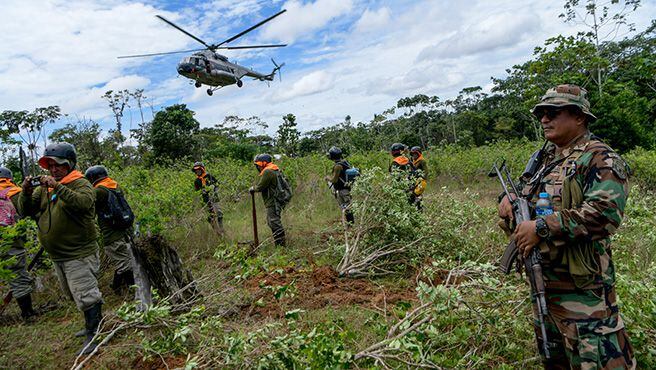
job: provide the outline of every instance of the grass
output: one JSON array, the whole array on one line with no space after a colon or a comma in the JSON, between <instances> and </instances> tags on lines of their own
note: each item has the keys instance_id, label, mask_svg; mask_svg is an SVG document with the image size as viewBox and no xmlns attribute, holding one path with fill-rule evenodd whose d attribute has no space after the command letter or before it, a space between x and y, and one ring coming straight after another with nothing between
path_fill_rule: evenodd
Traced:
<instances>
[{"instance_id":1,"label":"grass","mask_svg":"<svg viewBox=\"0 0 656 370\"><path fill-rule=\"evenodd\" d=\"M496 197L499 191L497 183L484 176L491 162L511 146L503 144L470 150L444 149L426 155L439 177L431 177L425 201L426 228L431 238L422 248L430 252L407 262L412 266L387 277L344 282L337 294L358 293L356 288L387 292L384 299L378 302L353 300L346 304L328 300L335 298L323 285L310 286L311 292L298 291L300 285L313 281L313 271L322 266L337 266L342 238L339 208L322 181L331 164L319 157L283 161L281 165L296 188L295 196L283 217L289 240L287 248L273 247L260 196L256 197L260 240L267 241L255 256L247 257L238 243L252 240L250 199L246 190L255 176L252 165L221 162L209 170L225 181L221 188L226 239L217 238L207 222L198 195L192 191L193 175L186 169L130 169L114 175L128 191L129 199L142 221L143 231L162 232L197 278L205 298L198 315L180 316L162 314L150 328L132 329L118 334L88 366L103 369L133 368L200 367L353 367L353 355L384 338L389 328L420 302L414 292L420 272L433 268L435 280L452 269L466 270L469 277L456 285L427 291L438 296L433 306L434 322L395 344L406 358L416 360L429 355L431 361L442 367L500 368L539 367L531 326L528 288L520 278L504 276L486 266L497 261L507 241L496 225ZM656 252L655 215L656 199L643 187L633 187L624 224L613 243L621 307L641 368L656 367L656 290ZM42 278L45 289L34 296L36 304L50 303L53 307L30 326L6 321L0 328L0 368L70 368L82 340L71 336L84 322L72 302L63 299L52 272L46 272ZM113 319L124 298L115 296L110 290L111 268L106 268L100 279L107 314ZM385 157L378 153L368 156L357 155L350 160L356 167L385 166ZM535 143L520 143L520 158L534 149ZM371 358L356 361L359 367L377 367ZM410 297L392 301L393 292L410 291ZM16 318L18 311L13 303L4 317ZM325 306L315 307L313 299L327 299ZM450 296L458 298L451 304L443 303ZM278 300L273 294L285 290Z\"/></svg>"}]
</instances>

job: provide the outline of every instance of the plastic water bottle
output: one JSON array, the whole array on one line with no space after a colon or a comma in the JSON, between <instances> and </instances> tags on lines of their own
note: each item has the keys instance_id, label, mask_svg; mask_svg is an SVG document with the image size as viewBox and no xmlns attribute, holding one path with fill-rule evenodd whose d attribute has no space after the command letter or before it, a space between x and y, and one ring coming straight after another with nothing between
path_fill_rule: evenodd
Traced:
<instances>
[{"instance_id":1,"label":"plastic water bottle","mask_svg":"<svg viewBox=\"0 0 656 370\"><path fill-rule=\"evenodd\" d=\"M546 192L542 192L539 194L539 198L536 204L536 217L543 218L554 213L553 207L550 195Z\"/></svg>"}]
</instances>

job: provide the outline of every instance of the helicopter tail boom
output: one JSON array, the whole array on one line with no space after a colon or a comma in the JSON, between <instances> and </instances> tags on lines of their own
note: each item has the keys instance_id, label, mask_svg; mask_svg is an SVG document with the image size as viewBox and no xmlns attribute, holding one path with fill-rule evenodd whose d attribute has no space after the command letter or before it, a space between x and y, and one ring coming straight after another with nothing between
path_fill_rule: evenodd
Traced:
<instances>
[{"instance_id":1,"label":"helicopter tail boom","mask_svg":"<svg viewBox=\"0 0 656 370\"><path fill-rule=\"evenodd\" d=\"M274 65L275 66L270 74L264 76L264 80L271 81L274 79L276 72L280 72L278 74L281 81L281 68L286 64L284 63L283 63L279 65L274 61L276 60L271 59L271 60Z\"/></svg>"}]
</instances>

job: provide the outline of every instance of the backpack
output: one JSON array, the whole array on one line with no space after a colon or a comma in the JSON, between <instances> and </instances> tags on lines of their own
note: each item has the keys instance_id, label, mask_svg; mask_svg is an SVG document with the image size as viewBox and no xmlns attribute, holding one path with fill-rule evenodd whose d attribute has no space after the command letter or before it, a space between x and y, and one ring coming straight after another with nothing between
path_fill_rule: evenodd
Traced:
<instances>
[{"instance_id":1,"label":"backpack","mask_svg":"<svg viewBox=\"0 0 656 370\"><path fill-rule=\"evenodd\" d=\"M135 217L122 192L106 188L108 194L107 205L104 211L98 216L113 229L118 230L125 230L132 226Z\"/></svg>"},{"instance_id":2,"label":"backpack","mask_svg":"<svg viewBox=\"0 0 656 370\"><path fill-rule=\"evenodd\" d=\"M4 227L13 225L18 221L18 216L15 208L11 200L8 195L10 189L6 189L0 193L0 226Z\"/></svg>"},{"instance_id":3,"label":"backpack","mask_svg":"<svg viewBox=\"0 0 656 370\"><path fill-rule=\"evenodd\" d=\"M359 169L351 166L346 160L336 163L340 165L344 168L341 174L340 172L340 181L342 181L341 188L351 189L350 188L352 184L360 174Z\"/></svg>"},{"instance_id":4,"label":"backpack","mask_svg":"<svg viewBox=\"0 0 656 370\"><path fill-rule=\"evenodd\" d=\"M292 197L292 190L290 185L288 181L282 172L283 171L277 170L277 183L275 192L274 197L277 203L283 208L289 203Z\"/></svg>"}]
</instances>

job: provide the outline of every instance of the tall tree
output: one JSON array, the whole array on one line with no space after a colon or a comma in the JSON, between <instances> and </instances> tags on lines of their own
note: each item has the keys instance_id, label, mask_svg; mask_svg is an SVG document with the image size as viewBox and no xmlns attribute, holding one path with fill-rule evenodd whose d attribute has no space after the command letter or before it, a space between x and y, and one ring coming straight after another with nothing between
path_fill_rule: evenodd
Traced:
<instances>
[{"instance_id":1,"label":"tall tree","mask_svg":"<svg viewBox=\"0 0 656 370\"><path fill-rule=\"evenodd\" d=\"M113 140L101 140L102 131L98 123L91 120L82 119L75 123L69 123L62 127L53 131L49 136L50 141L59 142L64 141L74 145L76 149L80 168L84 168L92 165L105 164L110 160L116 159L112 156L117 154L117 149Z\"/></svg>"},{"instance_id":2,"label":"tall tree","mask_svg":"<svg viewBox=\"0 0 656 370\"><path fill-rule=\"evenodd\" d=\"M295 156L298 149L298 144L300 137L300 133L297 128L296 117L292 114L288 114L282 117L284 122L278 127L276 138L276 147L282 152L290 156Z\"/></svg>"},{"instance_id":3,"label":"tall tree","mask_svg":"<svg viewBox=\"0 0 656 370\"><path fill-rule=\"evenodd\" d=\"M120 91L116 91L110 90L106 91L102 98L106 99L111 110L114 116L116 123L116 131L112 131L116 138L116 140L119 144L123 142L124 138L122 134L122 120L124 113L124 109L130 105L128 104L131 94L127 89Z\"/></svg>"},{"instance_id":4,"label":"tall tree","mask_svg":"<svg viewBox=\"0 0 656 370\"><path fill-rule=\"evenodd\" d=\"M198 148L197 141L195 136L199 131L200 124L194 117L195 113L187 108L185 104L177 104L165 108L164 110L156 113L152 122L141 125L139 129L133 131L135 137L139 140L142 151L145 149L150 151L150 156L146 157L150 163L158 163L177 160L195 155Z\"/></svg>"},{"instance_id":5,"label":"tall tree","mask_svg":"<svg viewBox=\"0 0 656 370\"><path fill-rule=\"evenodd\" d=\"M13 111L7 110L0 113L0 125L8 135L18 135L25 145L26 143L33 166L37 157L38 141L42 138L45 142L45 128L46 124L54 122L62 116L62 114L59 106L50 106L37 108L30 112L26 111Z\"/></svg>"},{"instance_id":6,"label":"tall tree","mask_svg":"<svg viewBox=\"0 0 656 370\"><path fill-rule=\"evenodd\" d=\"M148 98L143 94L144 90L142 89L137 89L129 95L136 101L140 114L141 118L141 123L143 124L145 123L143 111L143 101Z\"/></svg>"},{"instance_id":7,"label":"tall tree","mask_svg":"<svg viewBox=\"0 0 656 370\"><path fill-rule=\"evenodd\" d=\"M613 41L621 32L623 28L627 28L627 32L635 31L635 24L628 22L628 17L631 13L635 12L640 5L640 0L607 0L603 1L593 0L586 0L583 2L579 0L566 0L564 6L565 12L558 16L567 22L571 22L581 24L587 27L588 31L583 34L595 45L595 58L596 70L593 77L598 88L598 92L601 97L606 75L605 70L609 67L602 56L602 49L604 41Z\"/></svg>"}]
</instances>

